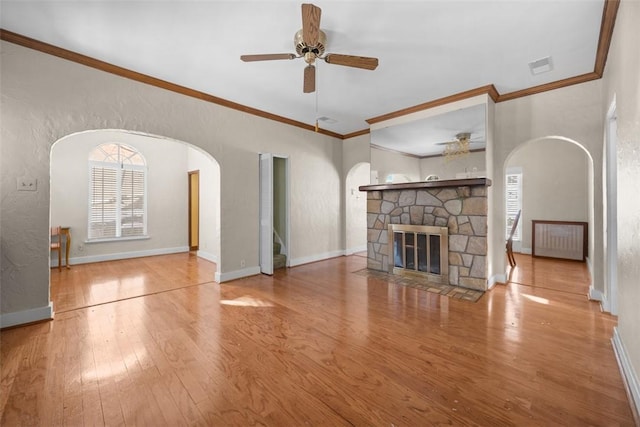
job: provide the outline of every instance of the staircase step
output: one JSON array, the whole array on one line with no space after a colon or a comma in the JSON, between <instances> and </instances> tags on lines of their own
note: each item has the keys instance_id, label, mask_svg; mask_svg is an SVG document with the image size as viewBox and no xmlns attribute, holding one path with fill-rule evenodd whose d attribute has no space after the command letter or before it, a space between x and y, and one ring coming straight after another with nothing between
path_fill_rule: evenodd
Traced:
<instances>
[{"instance_id":1,"label":"staircase step","mask_svg":"<svg viewBox=\"0 0 640 427\"><path fill-rule=\"evenodd\" d=\"M276 242L274 242L273 245L273 253L276 254L280 254L281 248L281 244Z\"/></svg>"},{"instance_id":2,"label":"staircase step","mask_svg":"<svg viewBox=\"0 0 640 427\"><path fill-rule=\"evenodd\" d=\"M273 259L273 266L274 270L286 267L286 255L282 254L274 254Z\"/></svg>"}]
</instances>

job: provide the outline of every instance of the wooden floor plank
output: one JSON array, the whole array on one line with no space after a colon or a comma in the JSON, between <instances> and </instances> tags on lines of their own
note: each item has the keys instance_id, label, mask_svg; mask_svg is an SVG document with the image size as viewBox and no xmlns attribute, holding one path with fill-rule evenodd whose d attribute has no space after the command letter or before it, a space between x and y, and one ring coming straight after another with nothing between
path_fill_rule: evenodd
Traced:
<instances>
[{"instance_id":1,"label":"wooden floor plank","mask_svg":"<svg viewBox=\"0 0 640 427\"><path fill-rule=\"evenodd\" d=\"M366 258L359 256L342 257L277 271L273 276L259 275L219 285L211 281L216 266L187 253L149 258L73 266L71 270L52 270L52 297L55 308L63 308L52 322L1 331L0 425L464 425L501 426L524 425L633 425L633 418L610 341L617 318L600 312L598 303L587 300L589 277L584 263L539 259L517 254L517 264L507 285L498 284L477 302L462 301L354 273L366 267Z\"/></svg>"}]
</instances>

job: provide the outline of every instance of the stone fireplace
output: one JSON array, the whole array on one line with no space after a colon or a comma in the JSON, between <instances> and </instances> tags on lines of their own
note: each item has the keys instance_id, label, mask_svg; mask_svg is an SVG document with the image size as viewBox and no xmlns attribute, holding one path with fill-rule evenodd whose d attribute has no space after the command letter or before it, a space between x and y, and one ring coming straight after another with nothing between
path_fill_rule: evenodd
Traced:
<instances>
[{"instance_id":1,"label":"stone fireplace","mask_svg":"<svg viewBox=\"0 0 640 427\"><path fill-rule=\"evenodd\" d=\"M436 275L427 274L425 280L442 280L450 285L481 290L487 290L487 187L491 185L491 181L483 178L395 184L373 185L359 187L361 191L367 191L367 226L368 230L367 245L368 269L397 273L394 245L395 233L390 231L389 225L443 227L447 229L447 255L441 254L441 273ZM415 249L411 256L417 257L419 252ZM408 239L417 239L419 233ZM406 233L400 237L406 240ZM414 259L414 267L419 261ZM406 249L404 255L406 264Z\"/></svg>"}]
</instances>

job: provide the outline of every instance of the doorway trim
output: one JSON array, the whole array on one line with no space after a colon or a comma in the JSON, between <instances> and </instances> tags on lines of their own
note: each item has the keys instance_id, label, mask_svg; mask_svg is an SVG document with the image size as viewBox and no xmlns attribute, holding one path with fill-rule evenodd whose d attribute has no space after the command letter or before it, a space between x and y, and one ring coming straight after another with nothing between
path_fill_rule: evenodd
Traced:
<instances>
[{"instance_id":1,"label":"doorway trim","mask_svg":"<svg viewBox=\"0 0 640 427\"><path fill-rule=\"evenodd\" d=\"M604 237L606 246L605 259L605 294L602 300L603 311L609 312L613 315L617 315L618 309L617 295L618 291L617 268L617 245L618 241L617 218L617 128L616 97L614 93L613 100L607 112L605 134L605 153L604 166L606 171L605 175L604 216Z\"/></svg>"},{"instance_id":2,"label":"doorway trim","mask_svg":"<svg viewBox=\"0 0 640 427\"><path fill-rule=\"evenodd\" d=\"M200 200L199 195L199 170L188 171L188 218L188 245L190 251L197 251L199 248L199 226L200 222L199 207Z\"/></svg>"},{"instance_id":3,"label":"doorway trim","mask_svg":"<svg viewBox=\"0 0 640 427\"><path fill-rule=\"evenodd\" d=\"M274 189L278 183L274 183L274 159L284 159L285 163L284 174L284 195L285 235L283 239L287 257L286 266L290 266L291 252L290 199L290 172L289 157L285 155L280 155L269 153L259 153L260 178L259 191L259 261L261 274L273 275L273 245L274 223Z\"/></svg>"}]
</instances>

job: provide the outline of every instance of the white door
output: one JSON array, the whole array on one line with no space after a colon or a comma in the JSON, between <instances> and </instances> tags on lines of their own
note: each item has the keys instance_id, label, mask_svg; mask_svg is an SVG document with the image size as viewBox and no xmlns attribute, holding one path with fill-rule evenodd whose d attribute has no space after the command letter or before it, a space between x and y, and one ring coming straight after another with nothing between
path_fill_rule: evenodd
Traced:
<instances>
[{"instance_id":1,"label":"white door","mask_svg":"<svg viewBox=\"0 0 640 427\"><path fill-rule=\"evenodd\" d=\"M261 272L269 275L273 275L273 156L268 153L261 153L260 156L260 249L260 264Z\"/></svg>"}]
</instances>

